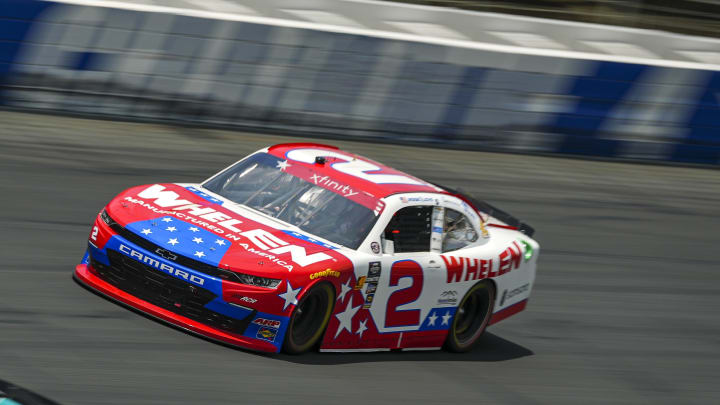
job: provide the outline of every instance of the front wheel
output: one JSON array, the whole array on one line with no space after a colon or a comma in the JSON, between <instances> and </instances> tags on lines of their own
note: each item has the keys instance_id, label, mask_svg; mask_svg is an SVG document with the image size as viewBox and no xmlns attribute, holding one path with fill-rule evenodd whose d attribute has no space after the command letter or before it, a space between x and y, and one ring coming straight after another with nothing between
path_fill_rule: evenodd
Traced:
<instances>
[{"instance_id":1,"label":"front wheel","mask_svg":"<svg viewBox=\"0 0 720 405\"><path fill-rule=\"evenodd\" d=\"M297 305L291 316L285 339L283 346L283 350L287 353L294 354L299 354L308 350L318 343L324 332L328 324L332 310L334 301L334 288L328 283L323 282L315 286L307 293L303 297Z\"/></svg>"},{"instance_id":2,"label":"front wheel","mask_svg":"<svg viewBox=\"0 0 720 405\"><path fill-rule=\"evenodd\" d=\"M446 349L453 352L466 352L472 349L474 345L485 330L492 314L495 298L495 290L494 285L490 282L484 281L473 286L466 294L461 301L450 328L445 345Z\"/></svg>"}]
</instances>

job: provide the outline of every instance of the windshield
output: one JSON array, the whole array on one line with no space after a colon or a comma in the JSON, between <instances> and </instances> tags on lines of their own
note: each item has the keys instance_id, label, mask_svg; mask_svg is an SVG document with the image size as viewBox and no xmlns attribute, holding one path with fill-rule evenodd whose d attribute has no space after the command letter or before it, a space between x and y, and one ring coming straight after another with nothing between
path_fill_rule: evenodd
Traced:
<instances>
[{"instance_id":1,"label":"windshield","mask_svg":"<svg viewBox=\"0 0 720 405\"><path fill-rule=\"evenodd\" d=\"M257 210L277 219L298 227L302 230L338 244L354 249L358 248L374 224L377 217L371 209L353 201L334 191L312 183L303 178L311 178L313 171L298 164L287 165L280 159L266 153L258 153L240 162L203 184L205 188L237 203ZM293 174L288 172L291 165Z\"/></svg>"}]
</instances>

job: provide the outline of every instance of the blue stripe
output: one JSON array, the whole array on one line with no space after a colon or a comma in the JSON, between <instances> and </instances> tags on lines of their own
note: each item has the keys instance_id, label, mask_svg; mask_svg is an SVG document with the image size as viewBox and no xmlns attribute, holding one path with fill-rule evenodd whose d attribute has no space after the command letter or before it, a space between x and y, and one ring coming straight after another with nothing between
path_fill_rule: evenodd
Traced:
<instances>
[{"instance_id":1,"label":"blue stripe","mask_svg":"<svg viewBox=\"0 0 720 405\"><path fill-rule=\"evenodd\" d=\"M428 313L426 317L421 324L418 331L436 330L445 330L449 328L453 321L454 316L457 309L456 307L440 307L438 308L432 308Z\"/></svg>"},{"instance_id":2,"label":"blue stripe","mask_svg":"<svg viewBox=\"0 0 720 405\"><path fill-rule=\"evenodd\" d=\"M89 262L89 247L85 252L81 261L80 264L88 264Z\"/></svg>"},{"instance_id":3,"label":"blue stripe","mask_svg":"<svg viewBox=\"0 0 720 405\"><path fill-rule=\"evenodd\" d=\"M554 152L584 155L603 156L616 156L620 145L619 141L598 138L600 128L610 116L612 110L621 103L636 81L650 67L642 65L637 65L608 62L597 62L597 68L592 77L578 77L569 93L579 98L574 110L564 114L559 114L550 129L555 132L568 134Z\"/></svg>"},{"instance_id":4,"label":"blue stripe","mask_svg":"<svg viewBox=\"0 0 720 405\"><path fill-rule=\"evenodd\" d=\"M569 132L578 135L595 136L603 123L609 116L612 109L621 103L636 81L648 68L647 66L604 62L598 62L596 72L590 77L578 77L568 94L580 98L573 111L559 115L552 126L561 132ZM575 153L569 149L568 153ZM568 148L563 146L561 150Z\"/></svg>"},{"instance_id":5,"label":"blue stripe","mask_svg":"<svg viewBox=\"0 0 720 405\"><path fill-rule=\"evenodd\" d=\"M54 4L50 2L29 0L2 0L3 6L0 12L3 18L4 17L21 20L32 20L34 19L49 6Z\"/></svg>"},{"instance_id":6,"label":"blue stripe","mask_svg":"<svg viewBox=\"0 0 720 405\"><path fill-rule=\"evenodd\" d=\"M291 236L298 239L321 246L327 249L338 249L331 245L315 239L311 237L295 231L283 230L282 232Z\"/></svg>"},{"instance_id":7,"label":"blue stripe","mask_svg":"<svg viewBox=\"0 0 720 405\"><path fill-rule=\"evenodd\" d=\"M352 110L358 99L357 95L362 93L379 58L369 57L368 54L374 54L382 45L383 41L378 38L364 37L338 34L333 36L332 46L327 51L325 63L320 67L320 73L315 73L310 91L315 93L315 97L308 97L303 108L307 111L324 113L349 114ZM287 80L282 84L283 88L275 94L275 106L279 105L281 98L289 84ZM319 52L313 48L305 48L304 52L296 56L301 56L308 52ZM292 77L293 73L289 72L288 77ZM363 52L355 52L359 49Z\"/></svg>"},{"instance_id":8,"label":"blue stripe","mask_svg":"<svg viewBox=\"0 0 720 405\"><path fill-rule=\"evenodd\" d=\"M252 309L229 304L222 299L222 280L166 260L130 242L115 234L107 243L102 250L91 246L89 249L94 259L109 265L107 254L108 249L118 252L138 262L138 258L123 252L119 247L123 245L144 255L152 258L160 263L164 264L202 278L204 281L201 287L215 294L216 298L205 305L206 309L237 319L244 319L251 314ZM288 317L260 312L258 311L243 335L250 338L263 340L272 343L278 352L281 348L289 321ZM276 328L270 327L273 336L272 340L264 334L260 333L263 326L252 322L258 319L273 320L281 322ZM176 278L187 281L185 278L172 274ZM158 269L157 271L170 275L162 270Z\"/></svg>"},{"instance_id":9,"label":"blue stripe","mask_svg":"<svg viewBox=\"0 0 720 405\"><path fill-rule=\"evenodd\" d=\"M41 2L29 0L2 0L2 6L0 10L0 105L5 104L4 92L2 86L8 79L11 72L13 64L18 56L22 42L33 24L33 20L47 8L54 5L50 2Z\"/></svg>"},{"instance_id":10,"label":"blue stripe","mask_svg":"<svg viewBox=\"0 0 720 405\"><path fill-rule=\"evenodd\" d=\"M204 280L201 286L217 296L222 297L222 280L197 271L188 267L183 266L158 256L155 252L151 252L126 240L120 236L114 235L107 243L102 252L107 260L106 251L110 249L120 253L134 260L139 261L139 259L128 254L121 249L121 244L143 254L145 256L153 259L160 263L173 268L181 270L200 278ZM186 282L185 278L173 272L172 276ZM93 250L92 255L96 259L96 251ZM109 261L103 264L109 265ZM164 272L164 274L170 274L170 272ZM163 270L158 269L159 272L163 272Z\"/></svg>"},{"instance_id":11,"label":"blue stripe","mask_svg":"<svg viewBox=\"0 0 720 405\"><path fill-rule=\"evenodd\" d=\"M478 67L466 67L448 103L444 114L439 124L434 131L434 136L439 140L443 140L447 141L455 138L471 109L475 96L479 90L479 84L490 69Z\"/></svg>"},{"instance_id":12,"label":"blue stripe","mask_svg":"<svg viewBox=\"0 0 720 405\"><path fill-rule=\"evenodd\" d=\"M191 186L187 186L186 189L191 192L203 199L209 202L217 204L222 204L222 200L215 198L201 190L197 188Z\"/></svg>"},{"instance_id":13,"label":"blue stripe","mask_svg":"<svg viewBox=\"0 0 720 405\"><path fill-rule=\"evenodd\" d=\"M23 405L11 399L7 398L0 398L0 405Z\"/></svg>"},{"instance_id":14,"label":"blue stripe","mask_svg":"<svg viewBox=\"0 0 720 405\"><path fill-rule=\"evenodd\" d=\"M134 222L127 225L126 229L143 238L167 250L217 267L231 244L231 241L206 230L201 227L177 218L167 216L162 218Z\"/></svg>"}]
</instances>

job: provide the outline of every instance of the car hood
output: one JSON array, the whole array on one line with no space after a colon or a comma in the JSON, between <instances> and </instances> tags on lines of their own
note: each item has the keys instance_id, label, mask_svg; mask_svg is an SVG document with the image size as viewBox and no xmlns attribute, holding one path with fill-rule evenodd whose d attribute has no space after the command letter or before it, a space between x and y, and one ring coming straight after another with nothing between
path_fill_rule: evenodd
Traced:
<instances>
[{"instance_id":1,"label":"car hood","mask_svg":"<svg viewBox=\"0 0 720 405\"><path fill-rule=\"evenodd\" d=\"M151 184L128 189L111 201L105 209L111 218L124 228L124 233L132 239L145 241L143 248L153 248L156 253L170 257L177 255L224 269L258 275L281 278L289 272L311 274L318 271L337 270L352 263L340 251L346 249L331 245L287 225L235 204L211 193L196 184Z\"/></svg>"}]
</instances>

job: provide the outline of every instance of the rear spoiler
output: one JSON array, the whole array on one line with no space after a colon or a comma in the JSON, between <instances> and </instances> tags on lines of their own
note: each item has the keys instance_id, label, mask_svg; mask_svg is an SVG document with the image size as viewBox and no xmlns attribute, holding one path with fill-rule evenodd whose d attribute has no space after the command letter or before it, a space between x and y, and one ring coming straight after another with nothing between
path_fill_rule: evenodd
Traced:
<instances>
[{"instance_id":1,"label":"rear spoiler","mask_svg":"<svg viewBox=\"0 0 720 405\"><path fill-rule=\"evenodd\" d=\"M509 226L515 228L530 237L532 237L535 231L533 227L528 224L521 221L517 218L506 212L484 201L478 200L470 196L460 189L453 189L434 183L433 184L445 190L455 196L463 200L477 210L489 215L505 223Z\"/></svg>"}]
</instances>

